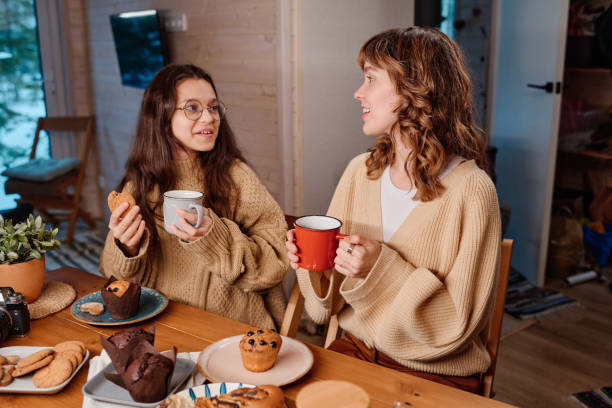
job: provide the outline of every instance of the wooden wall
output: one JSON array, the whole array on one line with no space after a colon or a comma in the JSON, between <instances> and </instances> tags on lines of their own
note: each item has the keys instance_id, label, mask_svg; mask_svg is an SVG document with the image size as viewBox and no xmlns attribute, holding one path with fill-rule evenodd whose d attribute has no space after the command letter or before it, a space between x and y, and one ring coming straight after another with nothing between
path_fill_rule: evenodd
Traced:
<instances>
[{"instance_id":1,"label":"wooden wall","mask_svg":"<svg viewBox=\"0 0 612 408\"><path fill-rule=\"evenodd\" d=\"M276 0L206 0L200 1L178 0L88 0L89 40L93 83L93 96L96 116L102 190L106 194L115 188L123 175L125 163L134 132L143 90L122 86L109 20L111 14L155 8L170 13L186 13L188 31L168 34L171 62L196 64L210 72L216 84L220 98L231 107L228 117L245 156L272 194L278 199L281 193L278 145L276 83L277 79L276 50Z\"/></svg>"},{"instance_id":2,"label":"wooden wall","mask_svg":"<svg viewBox=\"0 0 612 408\"><path fill-rule=\"evenodd\" d=\"M68 97L69 111L72 116L89 116L94 114L92 78L89 53L87 12L85 0L63 0L62 5L62 13L65 47L65 64L68 87ZM99 171L98 164L99 158L95 143L90 150L81 195L81 205L92 217L97 218L102 216L104 207L98 182L98 175ZM80 149L84 148L83 138L78 138L76 147L80 156Z\"/></svg>"}]
</instances>

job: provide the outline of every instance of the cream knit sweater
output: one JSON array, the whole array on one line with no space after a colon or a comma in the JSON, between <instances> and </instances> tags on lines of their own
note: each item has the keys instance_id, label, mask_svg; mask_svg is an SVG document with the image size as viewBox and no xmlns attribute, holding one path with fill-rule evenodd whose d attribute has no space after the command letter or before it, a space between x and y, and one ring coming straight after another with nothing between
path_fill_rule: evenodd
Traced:
<instances>
[{"instance_id":1,"label":"cream knit sweater","mask_svg":"<svg viewBox=\"0 0 612 408\"><path fill-rule=\"evenodd\" d=\"M155 253L149 250L148 234L142 239L139 253L134 257L126 257L109 231L100 262L100 271L107 276L114 275L119 279L139 279L143 285L157 289L172 299L259 327L272 328L279 326L284 313L285 301L280 285L288 268L288 260L285 249L286 223L281 209L254 173L246 164L237 161L231 168L230 173L237 186L237 199L230 203L229 218L221 218L210 210L213 224L207 235L191 243L185 242L164 230L163 219L157 221L155 226L160 238L160 247ZM206 192L203 183L203 171L193 165L190 160L181 160L174 163L178 181L175 188ZM148 199L163 200L163 195L154 190ZM123 191L132 190L130 183ZM159 215L163 215L160 206Z\"/></svg>"},{"instance_id":2,"label":"cream knit sweater","mask_svg":"<svg viewBox=\"0 0 612 408\"><path fill-rule=\"evenodd\" d=\"M301 269L297 271L300 288L306 299L306 310L315 322L322 324L333 314L338 313L340 327L352 333L367 344L389 355L399 363L411 369L439 374L464 376L485 372L491 362L484 341L491 312L501 246L501 226L496 191L489 177L471 160L458 166L441 180L446 190L434 201L420 203L407 217L388 242L383 244L379 258L365 279L347 278L332 269L329 282L318 272ZM365 163L367 153L352 159L335 190L328 214L345 221L341 232L360 235L382 242L380 179L367 180Z\"/></svg>"}]
</instances>

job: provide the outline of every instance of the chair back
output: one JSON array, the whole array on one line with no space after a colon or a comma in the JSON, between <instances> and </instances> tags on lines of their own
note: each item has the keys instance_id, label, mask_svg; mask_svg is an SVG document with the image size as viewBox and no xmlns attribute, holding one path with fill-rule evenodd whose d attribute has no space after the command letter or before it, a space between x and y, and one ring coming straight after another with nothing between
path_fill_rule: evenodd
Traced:
<instances>
[{"instance_id":1,"label":"chair back","mask_svg":"<svg viewBox=\"0 0 612 408\"><path fill-rule=\"evenodd\" d=\"M51 210L68 210L69 219L68 230L66 236L66 244L71 245L74 233L77 216L81 217L93 228L95 224L94 220L85 208L79 208L88 155L92 149L94 134L94 116L87 117L44 117L38 119L30 156L30 160L35 158L41 130L48 131L50 140L54 138L51 131L74 132L75 138L75 158L80 160L80 165L76 168L67 169L64 173L56 174L52 171L46 175L49 177L40 180L22 179L18 177L9 177L5 185L5 193L16 193L21 195L20 202L29 202L50 222L57 224L56 214L52 213ZM83 133L83 137L76 135Z\"/></svg>"},{"instance_id":2,"label":"chair back","mask_svg":"<svg viewBox=\"0 0 612 408\"><path fill-rule=\"evenodd\" d=\"M93 139L93 131L94 119L91 115L86 117L42 117L38 119L37 126L30 156L30 159L35 158L36 150L40 137L40 133L42 130L49 131L70 131L75 133L80 132L85 132L84 142L85 142L80 156L78 157L81 161L81 163L85 164ZM52 137L49 132L49 137Z\"/></svg>"},{"instance_id":3,"label":"chair back","mask_svg":"<svg viewBox=\"0 0 612 408\"><path fill-rule=\"evenodd\" d=\"M504 312L504 308L508 283L514 240L506 238L502 240L501 251L501 260L494 306L490 322L487 340L487 349L491 359L491 363L487 371L483 376L482 381L482 395L490 398L494 396L492 390L500 339L501 330Z\"/></svg>"},{"instance_id":4,"label":"chair back","mask_svg":"<svg viewBox=\"0 0 612 408\"><path fill-rule=\"evenodd\" d=\"M294 281L291 293L289 297L282 324L279 333L282 335L295 338L297 333L304 307L304 298L300 291L297 279L293 275ZM292 229L295 221L298 217L285 214L285 219L289 229ZM294 271L290 268L289 273L295 275Z\"/></svg>"}]
</instances>

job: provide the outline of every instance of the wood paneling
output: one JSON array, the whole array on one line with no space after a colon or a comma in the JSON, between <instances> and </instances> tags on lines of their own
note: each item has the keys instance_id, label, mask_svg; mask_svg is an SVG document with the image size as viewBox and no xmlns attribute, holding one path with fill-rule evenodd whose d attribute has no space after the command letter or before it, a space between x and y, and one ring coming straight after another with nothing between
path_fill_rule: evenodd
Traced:
<instances>
[{"instance_id":1,"label":"wood paneling","mask_svg":"<svg viewBox=\"0 0 612 408\"><path fill-rule=\"evenodd\" d=\"M87 25L87 16L84 0L67 0L62 3L64 26L64 35L66 46L66 65L69 84L70 108L73 116L88 116L94 114L93 103L92 78L89 51ZM102 216L102 206L98 180L99 168L99 158L95 141L88 159L81 197L81 205L92 217L97 218ZM77 152L84 148L78 143Z\"/></svg>"}]
</instances>

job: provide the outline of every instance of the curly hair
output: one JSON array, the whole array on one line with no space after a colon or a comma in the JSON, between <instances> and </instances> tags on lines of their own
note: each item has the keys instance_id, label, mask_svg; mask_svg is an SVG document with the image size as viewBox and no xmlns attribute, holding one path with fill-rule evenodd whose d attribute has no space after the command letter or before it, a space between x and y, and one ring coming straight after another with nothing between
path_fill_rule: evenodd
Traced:
<instances>
[{"instance_id":1,"label":"curly hair","mask_svg":"<svg viewBox=\"0 0 612 408\"><path fill-rule=\"evenodd\" d=\"M391 134L398 134L410 152L404 164L404 168L418 191L414 198L423 201L433 200L441 194L443 189L438 177L443 170L446 162L455 154L468 159L474 159L481 168L485 167L485 137L473 119L472 85L461 52L457 44L436 28L422 27L412 27L405 29L393 29L377 34L366 42L359 51L358 62L363 70L366 61L378 68L387 70L401 101L397 108L398 120L392 128ZM368 178L373 179L380 177L384 169L394 161L395 153L394 138L389 135L378 136L366 162Z\"/></svg>"},{"instance_id":2,"label":"curly hair","mask_svg":"<svg viewBox=\"0 0 612 408\"><path fill-rule=\"evenodd\" d=\"M118 187L119 191L130 181L134 187L133 195L141 210L142 217L149 228L151 248L157 247L159 240L157 230L154 226L156 218L161 219L156 213L156 209L163 204L160 196L154 202L148 202L148 195L157 187L160 194L175 187L177 182L176 175L173 170L173 151L186 148L172 134L171 120L177 106L176 95L177 86L187 79L202 79L210 83L216 95L218 93L210 75L200 68L190 64L170 64L160 70L151 81L144 93L138 118L138 124L131 152L126 163L126 173ZM205 176L202 184L206 191L205 205L223 216L227 216L230 200L236 188L229 172L230 168L236 160L246 162L236 143L234 135L225 116L220 121L218 136L213 149L206 152L198 152L196 162L204 171Z\"/></svg>"}]
</instances>

